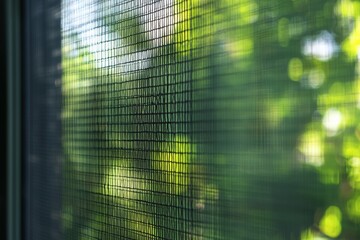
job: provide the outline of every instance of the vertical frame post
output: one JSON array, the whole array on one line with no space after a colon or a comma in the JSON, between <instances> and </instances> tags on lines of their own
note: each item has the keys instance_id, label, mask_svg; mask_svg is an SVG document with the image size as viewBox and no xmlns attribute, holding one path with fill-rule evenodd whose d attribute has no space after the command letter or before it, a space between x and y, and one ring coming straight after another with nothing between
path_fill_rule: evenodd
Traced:
<instances>
[{"instance_id":1,"label":"vertical frame post","mask_svg":"<svg viewBox=\"0 0 360 240\"><path fill-rule=\"evenodd\" d=\"M21 199L21 115L21 67L20 52L21 46L20 42L21 38L20 33L20 19L21 13L20 4L20 0L6 0L6 41L7 51L6 55L7 75L7 156L7 233L7 240L20 240L21 232L20 224L21 208L20 197Z\"/></svg>"}]
</instances>

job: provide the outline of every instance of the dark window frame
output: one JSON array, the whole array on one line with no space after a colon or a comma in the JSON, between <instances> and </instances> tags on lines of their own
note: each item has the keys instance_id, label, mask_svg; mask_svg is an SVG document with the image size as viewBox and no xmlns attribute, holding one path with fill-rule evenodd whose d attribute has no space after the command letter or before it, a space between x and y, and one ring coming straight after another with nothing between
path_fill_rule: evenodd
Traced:
<instances>
[{"instance_id":1,"label":"dark window frame","mask_svg":"<svg viewBox=\"0 0 360 240\"><path fill-rule=\"evenodd\" d=\"M6 88L2 89L6 92L6 98L5 105L6 105L4 121L6 121L5 127L6 135L4 139L6 142L6 189L6 231L7 239L12 240L17 240L21 239L21 213L22 209L21 204L21 157L22 153L21 148L22 147L21 140L22 129L21 118L22 93L21 82L22 77L21 50L21 0L7 0L3 2L5 14L5 49L4 58L6 62Z\"/></svg>"}]
</instances>

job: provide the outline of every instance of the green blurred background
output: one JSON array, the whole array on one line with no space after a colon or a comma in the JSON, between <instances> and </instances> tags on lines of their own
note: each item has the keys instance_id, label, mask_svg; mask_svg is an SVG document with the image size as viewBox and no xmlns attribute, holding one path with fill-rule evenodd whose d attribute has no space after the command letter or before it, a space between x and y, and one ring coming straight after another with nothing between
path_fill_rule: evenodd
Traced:
<instances>
[{"instance_id":1,"label":"green blurred background","mask_svg":"<svg viewBox=\"0 0 360 240\"><path fill-rule=\"evenodd\" d=\"M62 0L62 99L63 148L65 156L63 167L63 199L62 222L66 239L349 239L360 239L360 87L359 83L360 35L360 1L354 0L215 0L105 1L95 0L79 1Z\"/></svg>"}]
</instances>

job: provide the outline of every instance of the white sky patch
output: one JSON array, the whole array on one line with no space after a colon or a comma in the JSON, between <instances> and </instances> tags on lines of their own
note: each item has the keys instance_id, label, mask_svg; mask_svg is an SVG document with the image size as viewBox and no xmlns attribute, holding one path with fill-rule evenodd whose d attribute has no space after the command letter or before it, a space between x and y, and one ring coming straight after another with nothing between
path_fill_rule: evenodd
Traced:
<instances>
[{"instance_id":1,"label":"white sky patch","mask_svg":"<svg viewBox=\"0 0 360 240\"><path fill-rule=\"evenodd\" d=\"M175 13L175 4L174 0L162 0L151 4L149 4L145 7L141 8L139 13L141 17L141 20L144 24L144 29L147 34L149 39L152 41L154 46L156 47L160 46L169 41L169 38L174 31L175 21L176 20ZM137 4L144 4L144 2L155 2L152 0L136 0Z\"/></svg>"},{"instance_id":2,"label":"white sky patch","mask_svg":"<svg viewBox=\"0 0 360 240\"><path fill-rule=\"evenodd\" d=\"M84 47L93 55L97 66L101 68L104 67L119 67L121 72L130 72L148 68L155 50L149 50L132 53L124 46L118 33L111 32L102 20L111 15L112 21L120 21L124 12L130 13L131 15L138 16L142 24L142 28L153 47L159 47L169 42L170 37L174 30L175 22L175 4L174 0L162 0L158 1L150 0L135 0L131 1L119 0L107 1L100 4L95 0L84 0L78 1L62 0L62 29L63 39L75 34L81 43L71 47L73 54L77 54L79 47Z\"/></svg>"},{"instance_id":3,"label":"white sky patch","mask_svg":"<svg viewBox=\"0 0 360 240\"><path fill-rule=\"evenodd\" d=\"M107 28L101 25L102 23L96 18L99 18L98 10L99 10L95 0L87 0L77 1L63 0L62 11L62 27L63 39L67 38L73 34L76 34L78 38L80 41L81 42L71 48L75 51L79 51L77 48L83 47L90 51L93 54L98 67L104 67L103 63L104 63L103 59L106 57L111 59L114 51L110 51L110 46L114 47L112 41L114 40L115 36L106 33ZM70 40L70 42L74 40Z\"/></svg>"},{"instance_id":4,"label":"white sky patch","mask_svg":"<svg viewBox=\"0 0 360 240\"><path fill-rule=\"evenodd\" d=\"M329 108L331 109L327 110L323 118L323 122L322 120L323 125L327 131L327 135L329 136L333 136L337 134L339 130L341 123L342 119L342 115L341 112L334 108Z\"/></svg>"},{"instance_id":5,"label":"white sky patch","mask_svg":"<svg viewBox=\"0 0 360 240\"><path fill-rule=\"evenodd\" d=\"M306 38L303 47L302 51L304 55L313 57L317 59L322 61L326 61L330 60L333 56L334 54L338 52L339 48L337 44L334 39L333 35L326 31L322 31L320 34L315 37L312 37Z\"/></svg>"}]
</instances>

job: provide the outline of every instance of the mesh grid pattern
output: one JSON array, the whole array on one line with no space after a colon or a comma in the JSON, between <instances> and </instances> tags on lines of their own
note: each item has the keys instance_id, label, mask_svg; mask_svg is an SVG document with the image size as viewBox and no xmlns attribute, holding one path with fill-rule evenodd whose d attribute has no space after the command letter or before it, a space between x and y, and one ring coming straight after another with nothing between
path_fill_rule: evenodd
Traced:
<instances>
[{"instance_id":1,"label":"mesh grid pattern","mask_svg":"<svg viewBox=\"0 0 360 240\"><path fill-rule=\"evenodd\" d=\"M64 138L67 165L65 170L64 203L73 218L66 237L77 239L83 236L92 236L99 239L128 238L139 239L184 238L192 234L197 221L193 221L194 202L193 191L190 187L192 180L190 175L193 168L192 159L195 151L192 142L191 63L187 57L178 56L174 46L167 46L172 31L175 14L175 9L179 7L175 3L130 1L117 3L111 2L94 4L90 1L75 5L73 13L63 8L64 20L68 19L69 23L63 23L63 49L68 48L63 57ZM90 49L80 46L82 35L89 34ZM82 28L87 29L93 26L90 31L74 32L73 24L77 24ZM70 56L73 51L79 51L75 57ZM140 25L140 20L146 23Z\"/></svg>"},{"instance_id":2,"label":"mesh grid pattern","mask_svg":"<svg viewBox=\"0 0 360 240\"><path fill-rule=\"evenodd\" d=\"M53 1L60 10L57 29L45 24L41 39L53 32L61 33L61 61L46 54L42 62L34 62L34 70L44 67L51 73L57 72L45 64L62 68L62 78L52 85L59 75L32 75L34 86L40 85L35 79L45 78L49 85L43 85L43 94L50 89L56 89L56 94L45 94L44 101L58 105L41 105L41 94L31 106L50 115L32 112L43 120L32 120L37 127L28 139L36 139L36 134L45 132L49 139L35 151L44 162L30 168L29 181L37 191L31 198L35 204L28 206L40 222L29 222L28 226L43 224L50 218L61 230L59 235L49 237L52 230L46 233L34 232L31 239L302 239L358 239L360 235L359 220L360 188L359 113L358 38L360 12L357 1L348 0L307 1L261 0L106 0L60 1ZM51 172L44 177L39 169L52 168L51 148L57 149L61 164L56 167L61 174L53 175L56 182L40 193L41 181L49 181ZM62 133L40 127L53 122ZM55 209L52 218L46 215L46 209ZM40 204L58 198L55 205Z\"/></svg>"}]
</instances>

